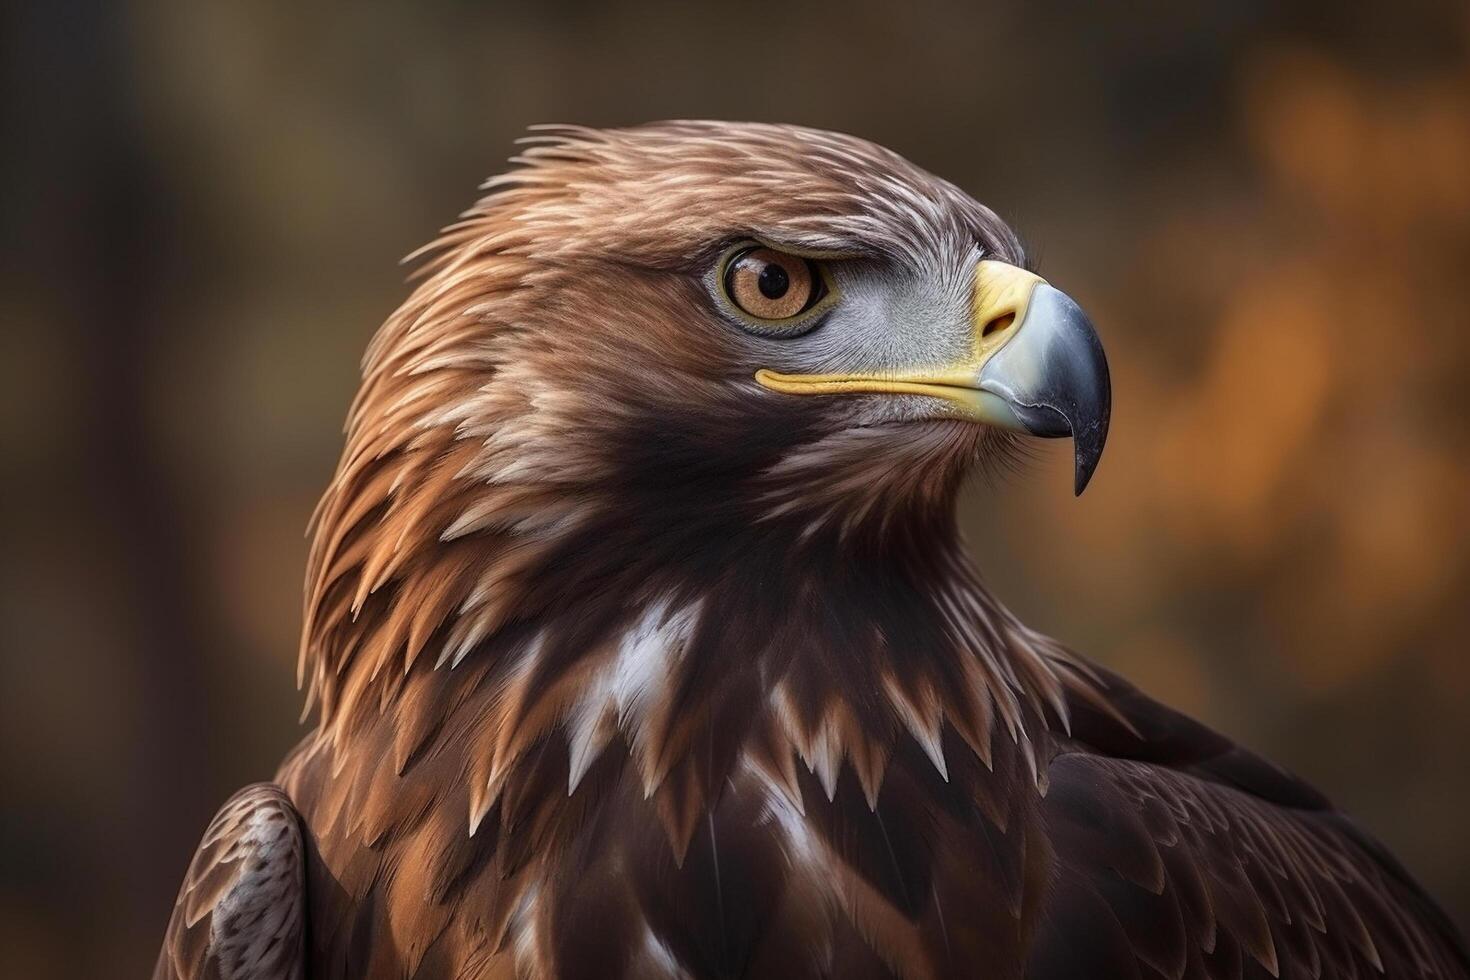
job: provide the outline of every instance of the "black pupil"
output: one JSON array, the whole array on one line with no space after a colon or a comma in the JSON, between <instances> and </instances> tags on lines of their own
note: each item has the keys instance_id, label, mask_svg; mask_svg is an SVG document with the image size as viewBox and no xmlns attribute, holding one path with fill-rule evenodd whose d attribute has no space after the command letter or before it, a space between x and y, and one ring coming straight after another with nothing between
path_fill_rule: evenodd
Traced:
<instances>
[{"instance_id":1,"label":"black pupil","mask_svg":"<svg viewBox=\"0 0 1470 980\"><path fill-rule=\"evenodd\" d=\"M765 265L758 278L758 287L762 295L769 299L778 299L785 295L789 287L789 277L787 271L779 264L772 262Z\"/></svg>"}]
</instances>

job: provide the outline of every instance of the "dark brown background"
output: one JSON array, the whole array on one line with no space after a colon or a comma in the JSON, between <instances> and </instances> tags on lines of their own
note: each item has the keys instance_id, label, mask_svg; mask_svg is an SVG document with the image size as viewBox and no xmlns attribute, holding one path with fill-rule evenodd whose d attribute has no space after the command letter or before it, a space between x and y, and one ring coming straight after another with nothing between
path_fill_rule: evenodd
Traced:
<instances>
[{"instance_id":1,"label":"dark brown background","mask_svg":"<svg viewBox=\"0 0 1470 980\"><path fill-rule=\"evenodd\" d=\"M188 854L213 809L240 783L265 777L298 735L294 664L306 517L334 462L360 350L404 292L396 261L471 201L477 180L499 169L524 125L542 120L612 124L685 116L797 121L881 140L974 193L1020 227L1049 277L1091 308L1109 347L1117 391L1112 443L1087 497L1071 500L1066 450L1049 446L1026 475L967 493L964 523L993 584L1027 619L1315 780L1391 844L1463 922L1470 914L1470 655L1470 428L1464 391L1470 364L1470 9L1460 0L1379 3L1155 2L1123 8L1091 3L848 3L826 14L785 4L545 3L529 12L461 2L305 7L297 3L90 2L17 5L4 30L3 272L0 276L0 624L0 800L0 972L7 976L140 976L151 959Z\"/></svg>"}]
</instances>

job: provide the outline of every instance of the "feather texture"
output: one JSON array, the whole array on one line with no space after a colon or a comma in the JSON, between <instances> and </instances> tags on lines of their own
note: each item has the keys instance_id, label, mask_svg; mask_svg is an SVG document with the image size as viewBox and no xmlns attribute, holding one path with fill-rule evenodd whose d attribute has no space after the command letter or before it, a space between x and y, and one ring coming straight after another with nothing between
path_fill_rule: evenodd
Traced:
<instances>
[{"instance_id":1,"label":"feather texture","mask_svg":"<svg viewBox=\"0 0 1470 980\"><path fill-rule=\"evenodd\" d=\"M155 980L300 980L304 974L305 864L303 842L295 810L283 792L273 784L257 784L238 791L223 807L207 829L185 877L154 974Z\"/></svg>"}]
</instances>

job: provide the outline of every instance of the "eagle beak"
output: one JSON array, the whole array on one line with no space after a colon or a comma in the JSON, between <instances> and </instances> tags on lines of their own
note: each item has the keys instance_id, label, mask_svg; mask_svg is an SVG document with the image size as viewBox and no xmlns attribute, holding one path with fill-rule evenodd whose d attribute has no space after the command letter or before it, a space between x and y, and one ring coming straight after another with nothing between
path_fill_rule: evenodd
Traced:
<instances>
[{"instance_id":1,"label":"eagle beak","mask_svg":"<svg viewBox=\"0 0 1470 980\"><path fill-rule=\"evenodd\" d=\"M787 375L761 369L755 379L766 388L792 394L885 393L927 395L945 400L959 417L1043 437L1073 437L1075 460L1075 493L1082 494L1100 460L1108 430L1111 399L1109 373L1102 345L1089 319L1072 299L1030 272L994 259L976 263L971 355L958 364L942 368L863 375Z\"/></svg>"}]
</instances>

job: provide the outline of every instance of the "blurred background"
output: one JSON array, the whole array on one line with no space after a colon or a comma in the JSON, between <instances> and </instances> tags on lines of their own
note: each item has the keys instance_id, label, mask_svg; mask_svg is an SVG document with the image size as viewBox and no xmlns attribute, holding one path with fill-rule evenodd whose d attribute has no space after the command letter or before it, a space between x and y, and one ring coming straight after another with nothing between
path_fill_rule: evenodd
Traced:
<instances>
[{"instance_id":1,"label":"blurred background","mask_svg":"<svg viewBox=\"0 0 1470 980\"><path fill-rule=\"evenodd\" d=\"M793 5L549 2L528 10L464 2L324 4L75 1L10 5L3 37L3 264L0 279L0 974L33 977L145 975L199 832L230 791L270 774L302 732L294 673L307 516L334 465L361 349L406 292L398 260L469 203L530 122L617 124L689 116L801 122L872 137L964 187L1017 225L1047 275L1090 308L1109 346L1117 398L1109 451L1086 497L1072 500L1067 449L1047 446L1028 474L966 493L964 524L994 588L1030 622L1129 675L1150 691L1310 777L1387 842L1463 924L1470 916L1470 549L1470 7L1461 1L1136 3L1121 17L1089 2L850 2L828 13Z\"/></svg>"}]
</instances>

